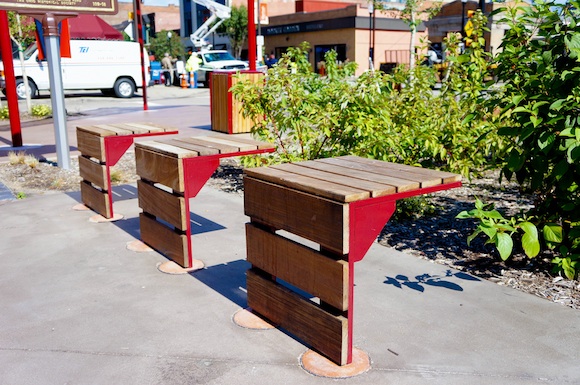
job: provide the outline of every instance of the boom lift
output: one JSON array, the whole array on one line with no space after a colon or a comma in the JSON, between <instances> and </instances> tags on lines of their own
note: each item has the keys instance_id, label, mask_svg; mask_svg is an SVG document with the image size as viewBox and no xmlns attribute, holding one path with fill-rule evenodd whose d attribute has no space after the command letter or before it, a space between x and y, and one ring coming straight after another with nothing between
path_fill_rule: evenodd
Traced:
<instances>
[{"instance_id":1,"label":"boom lift","mask_svg":"<svg viewBox=\"0 0 580 385\"><path fill-rule=\"evenodd\" d=\"M212 0L193 0L194 2L207 8L211 12L211 16L193 33L190 35L190 39L195 46L201 50L206 50L211 49L212 46L206 38L212 33L227 19L231 18L231 8ZM215 22L212 26L210 25Z\"/></svg>"}]
</instances>

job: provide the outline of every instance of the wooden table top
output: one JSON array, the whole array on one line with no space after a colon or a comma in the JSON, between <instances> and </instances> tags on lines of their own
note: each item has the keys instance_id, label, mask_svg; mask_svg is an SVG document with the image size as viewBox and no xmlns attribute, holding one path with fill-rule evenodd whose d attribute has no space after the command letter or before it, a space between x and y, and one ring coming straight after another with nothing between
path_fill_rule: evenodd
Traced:
<instances>
[{"instance_id":1,"label":"wooden table top","mask_svg":"<svg viewBox=\"0 0 580 385\"><path fill-rule=\"evenodd\" d=\"M135 146L176 158L187 158L200 156L223 155L232 155L236 153L256 151L271 152L276 147L270 143L262 142L247 138L240 138L222 134L220 135L200 136L185 138L180 138L151 141L143 141L135 144Z\"/></svg>"},{"instance_id":2,"label":"wooden table top","mask_svg":"<svg viewBox=\"0 0 580 385\"><path fill-rule=\"evenodd\" d=\"M161 126L153 123L124 123L122 124L111 124L89 125L77 126L77 130L84 131L101 137L114 136L143 135L147 134L169 132L178 132L177 128Z\"/></svg>"},{"instance_id":3,"label":"wooden table top","mask_svg":"<svg viewBox=\"0 0 580 385\"><path fill-rule=\"evenodd\" d=\"M352 156L330 158L271 166L246 169L245 172L247 176L309 193L340 202L347 203L365 199L403 193L430 187L439 186L461 181L461 175L451 173Z\"/></svg>"}]
</instances>

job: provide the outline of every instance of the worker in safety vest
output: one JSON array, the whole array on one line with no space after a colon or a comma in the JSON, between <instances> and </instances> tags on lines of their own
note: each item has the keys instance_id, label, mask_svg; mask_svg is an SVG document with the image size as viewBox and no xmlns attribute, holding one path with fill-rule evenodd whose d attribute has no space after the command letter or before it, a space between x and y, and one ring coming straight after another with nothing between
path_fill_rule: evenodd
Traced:
<instances>
[{"instance_id":1,"label":"worker in safety vest","mask_svg":"<svg viewBox=\"0 0 580 385\"><path fill-rule=\"evenodd\" d=\"M201 63L201 59L196 52L190 51L190 56L187 61L185 67L187 73L189 77L188 81L189 85L189 88L197 88L197 80L198 76L197 72L199 69Z\"/></svg>"}]
</instances>

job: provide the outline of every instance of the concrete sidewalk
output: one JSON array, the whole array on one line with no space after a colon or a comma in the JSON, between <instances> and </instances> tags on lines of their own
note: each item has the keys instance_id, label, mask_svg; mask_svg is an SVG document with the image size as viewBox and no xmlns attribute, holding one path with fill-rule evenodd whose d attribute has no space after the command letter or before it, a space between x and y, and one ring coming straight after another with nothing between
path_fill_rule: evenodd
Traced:
<instances>
[{"instance_id":1,"label":"concrete sidewalk","mask_svg":"<svg viewBox=\"0 0 580 385\"><path fill-rule=\"evenodd\" d=\"M206 268L187 275L170 275L159 272L156 266L167 259L156 252L137 253L126 249L127 243L140 238L135 185L115 186L115 212L125 215L123 220L107 223L89 222L95 212L71 210L81 200L78 193L52 193L19 200L0 200L0 256L3 268L0 279L0 384L16 385L63 384L327 384L334 380L314 376L301 369L298 359L308 348L278 329L258 331L245 329L232 323L232 314L246 306L245 279L245 235L242 197L206 187L191 202L192 220L196 225L192 239L194 257L205 262ZM364 260L356 264L354 334L354 345L369 354L372 364L370 371L343 381L350 384L444 385L465 384L580 384L580 312L384 247L374 243ZM149 121L178 126L181 136L209 133L209 108L203 105L86 117L88 125L108 122ZM47 127L32 127L26 134L37 142L43 155L49 157L53 132Z\"/></svg>"},{"instance_id":2,"label":"concrete sidewalk","mask_svg":"<svg viewBox=\"0 0 580 385\"><path fill-rule=\"evenodd\" d=\"M159 272L156 266L167 259L155 252L138 253L128 250L125 244L139 238L138 206L136 199L117 200L114 208L126 218L113 223L91 223L92 211L72 211L72 207L79 202L79 194L54 193L0 204L0 256L4 270L0 276L0 384L32 384L324 384L331 380L307 374L299 365L299 357L307 348L278 329L259 331L241 328L232 322L233 313L246 306L245 281L245 244L243 198L206 187L192 201L192 221L198 225L192 238L194 257L203 260L207 268L187 275L170 275ZM355 346L370 354L372 369L345 382L355 384L579 384L580 312L374 244L364 260L355 265ZM129 197L136 191L133 185L115 187L117 194Z\"/></svg>"}]
</instances>

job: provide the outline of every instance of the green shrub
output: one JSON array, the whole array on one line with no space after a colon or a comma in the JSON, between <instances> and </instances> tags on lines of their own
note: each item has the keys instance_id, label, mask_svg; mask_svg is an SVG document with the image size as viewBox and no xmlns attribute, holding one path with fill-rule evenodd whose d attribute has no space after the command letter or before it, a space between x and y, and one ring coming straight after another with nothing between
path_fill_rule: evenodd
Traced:
<instances>
[{"instance_id":1,"label":"green shrub","mask_svg":"<svg viewBox=\"0 0 580 385\"><path fill-rule=\"evenodd\" d=\"M433 90L437 76L432 68L420 66L412 70L398 68L393 75L376 72L366 72L357 78L352 77L357 64L351 63L342 64L336 62L336 53L330 50L325 57L327 76L321 76L314 72L307 58L309 47L305 42L299 47L290 49L268 73L263 84L240 80L232 88L233 95L243 102L243 114L254 121L253 133L261 139L277 144L277 152L265 158L244 159L245 165L313 159L350 154L395 162L448 170L466 175L483 170L501 146L501 142L487 123L473 120L473 112L477 107L477 99L457 97L469 87L445 87L444 91L436 95Z\"/></svg>"},{"instance_id":2,"label":"green shrub","mask_svg":"<svg viewBox=\"0 0 580 385\"><path fill-rule=\"evenodd\" d=\"M31 112L32 116L40 117L44 117L52 114L52 108L46 105L35 105L31 107Z\"/></svg>"},{"instance_id":3,"label":"green shrub","mask_svg":"<svg viewBox=\"0 0 580 385\"><path fill-rule=\"evenodd\" d=\"M308 44L304 43L299 47L290 49L268 73L264 83L256 84L246 81L237 82L232 89L234 96L243 102L243 112L255 122L253 131L259 138L276 144L278 152L269 156L268 162L283 162L321 158L340 155L362 153L371 130L385 118L384 104L380 92L380 74L366 74L357 79L353 78L356 63L337 64L335 51L328 51L325 56L327 76L322 77L315 73L307 59Z\"/></svg>"},{"instance_id":4,"label":"green shrub","mask_svg":"<svg viewBox=\"0 0 580 385\"><path fill-rule=\"evenodd\" d=\"M490 94L485 104L488 120L507 144L502 173L508 180L514 176L523 188L535 193L537 198L534 209L526 215L533 219L535 228L544 229L538 235L546 247L559 247L560 256L553 260L556 272L563 272L570 280L577 275L576 265L580 257L580 122L578 115L580 101L580 1L570 1L565 4L538 1L531 7L504 8L500 10L505 16L501 22L509 25L501 46L502 51L495 59L497 66L496 74L503 86ZM502 253L502 258L508 258L507 249ZM489 224L482 220L481 226L489 228ZM522 219L512 219L518 223Z\"/></svg>"},{"instance_id":5,"label":"green shrub","mask_svg":"<svg viewBox=\"0 0 580 385\"><path fill-rule=\"evenodd\" d=\"M5 107L0 108L0 119L8 119L9 117L9 111L7 106L3 106Z\"/></svg>"}]
</instances>

